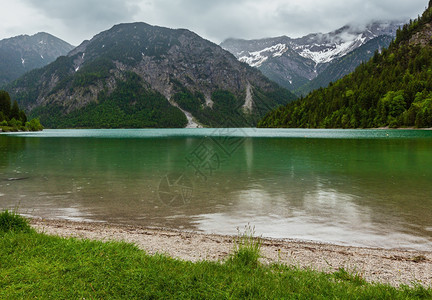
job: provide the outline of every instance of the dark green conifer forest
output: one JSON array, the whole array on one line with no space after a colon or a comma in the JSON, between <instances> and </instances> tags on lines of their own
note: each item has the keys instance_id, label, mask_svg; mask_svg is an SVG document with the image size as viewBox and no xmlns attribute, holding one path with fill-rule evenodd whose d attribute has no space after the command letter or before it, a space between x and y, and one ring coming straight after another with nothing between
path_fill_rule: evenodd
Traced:
<instances>
[{"instance_id":1,"label":"dark green conifer forest","mask_svg":"<svg viewBox=\"0 0 432 300\"><path fill-rule=\"evenodd\" d=\"M24 111L20 109L16 100L12 102L10 96L6 91L0 90L0 129L3 131L16 131L20 130L25 131L38 131L43 129L43 127L40 123L38 119L34 119L29 122L27 121L27 117Z\"/></svg>"}]
</instances>

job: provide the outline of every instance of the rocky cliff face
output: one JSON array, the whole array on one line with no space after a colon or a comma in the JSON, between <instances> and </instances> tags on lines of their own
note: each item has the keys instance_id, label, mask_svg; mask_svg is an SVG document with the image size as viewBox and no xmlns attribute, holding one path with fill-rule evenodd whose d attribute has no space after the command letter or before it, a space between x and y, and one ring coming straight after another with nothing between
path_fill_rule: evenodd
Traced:
<instances>
[{"instance_id":1,"label":"rocky cliff face","mask_svg":"<svg viewBox=\"0 0 432 300\"><path fill-rule=\"evenodd\" d=\"M235 55L239 60L259 69L269 78L275 81L281 85L291 90L299 90L303 91L308 90L309 82L315 79L336 61L347 56L348 54L361 47L370 41L376 40L378 45L383 36L395 37L397 28L404 24L401 22L388 22L386 23L375 23L371 24L365 28L360 29L352 26L346 26L332 32L325 34L317 33L298 38L281 37L257 40L245 40L229 39L223 42L221 46ZM327 84L335 78L329 78L329 80L324 80ZM354 60L353 62L358 62L358 58L351 56ZM372 53L379 49L378 47L372 50ZM369 46L366 51L371 51ZM364 57L364 53L358 55ZM320 82L324 82L321 78Z\"/></svg>"},{"instance_id":2,"label":"rocky cliff face","mask_svg":"<svg viewBox=\"0 0 432 300\"><path fill-rule=\"evenodd\" d=\"M31 70L45 66L52 62L58 57L66 54L73 49L73 46L47 33L38 33L32 36L24 35L6 39L0 41L0 86L14 80L25 73Z\"/></svg>"},{"instance_id":3,"label":"rocky cliff face","mask_svg":"<svg viewBox=\"0 0 432 300\"><path fill-rule=\"evenodd\" d=\"M266 78L257 70L239 61L227 51L190 31L182 29L176 30L153 26L143 23L118 24L112 28L97 35L91 41L86 41L69 53L67 57L62 57L46 67L26 75L7 88L22 102L24 106L36 116L41 116L49 121L48 111L55 107L55 112L67 118L70 114L83 109L89 109L89 105L105 104L109 101L117 101L115 105L119 106L119 97L112 99L122 87L123 101L133 106L146 101L145 97L141 95L151 91L152 95L158 94L163 96L164 100L160 97L158 101L166 102L187 116L188 126L206 125L217 126L217 119L222 117L222 112L230 106L232 111L238 111L242 117L260 116L273 107L293 100L294 96ZM130 85L129 90L137 89L136 95L127 93L122 85ZM240 109L248 101L250 109L248 114ZM227 93L221 98L214 94L222 91ZM165 127L156 122L153 127ZM243 120L238 125L247 125ZM57 121L52 126L60 126Z\"/></svg>"}]
</instances>

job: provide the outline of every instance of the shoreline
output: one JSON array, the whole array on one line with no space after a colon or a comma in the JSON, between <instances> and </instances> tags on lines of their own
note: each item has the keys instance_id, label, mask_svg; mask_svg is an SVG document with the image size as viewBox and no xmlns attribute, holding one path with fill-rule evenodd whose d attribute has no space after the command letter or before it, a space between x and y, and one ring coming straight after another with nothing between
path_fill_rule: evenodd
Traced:
<instances>
[{"instance_id":1,"label":"shoreline","mask_svg":"<svg viewBox=\"0 0 432 300\"><path fill-rule=\"evenodd\" d=\"M329 273L334 272L341 268L359 275L369 282L377 282L389 284L396 287L402 284L411 285L419 283L426 287L432 287L432 251L424 251L389 249L355 247L294 240L282 240L261 238L262 264L280 263L301 268L308 268ZM51 235L106 241L122 241L134 244L151 255L159 253L178 259L195 262L204 260L213 261L225 260L233 249L237 236L231 236L176 230L112 224L36 218L29 218L30 225L39 232Z\"/></svg>"},{"instance_id":2,"label":"shoreline","mask_svg":"<svg viewBox=\"0 0 432 300\"><path fill-rule=\"evenodd\" d=\"M245 127L243 128L264 129L299 129L314 130L318 129L329 130L424 130L428 131L432 130L432 127L421 128L411 127L402 127L392 128L388 127L366 128L290 128L273 128L265 127L261 128L259 127ZM33 131L28 130L24 131L25 130L9 131L4 131L0 127L0 133L4 133L35 132L41 132L46 129L49 130L96 130L103 129L107 130L118 129L156 129L154 128L44 128L43 130ZM203 127L199 128L191 127L186 127L182 128L158 128L161 129L217 129L221 128L215 127Z\"/></svg>"},{"instance_id":3,"label":"shoreline","mask_svg":"<svg viewBox=\"0 0 432 300\"><path fill-rule=\"evenodd\" d=\"M432 130L432 127L426 128L407 127L406 128L402 127L393 128L387 127L380 127L376 128L371 128L369 129L376 130Z\"/></svg>"}]
</instances>

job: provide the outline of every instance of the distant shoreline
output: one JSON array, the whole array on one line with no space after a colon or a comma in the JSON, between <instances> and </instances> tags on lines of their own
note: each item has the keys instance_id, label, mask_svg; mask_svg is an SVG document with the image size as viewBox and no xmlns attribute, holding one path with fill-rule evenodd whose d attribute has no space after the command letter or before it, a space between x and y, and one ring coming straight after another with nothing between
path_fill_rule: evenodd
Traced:
<instances>
[{"instance_id":1,"label":"distant shoreline","mask_svg":"<svg viewBox=\"0 0 432 300\"><path fill-rule=\"evenodd\" d=\"M432 285L432 251L415 251L392 249L379 249L355 247L289 240L262 239L262 262L266 264L278 262L303 268L311 268L319 271L333 272L341 268L360 274L366 281L386 283L393 285L420 283L427 287ZM236 237L193 232L102 223L80 222L61 220L50 220L38 218L31 218L30 223L38 231L51 235L107 241L111 240L122 241L133 243L150 254L164 253L174 258L191 261L207 260L211 261L224 260L232 251Z\"/></svg>"},{"instance_id":2,"label":"distant shoreline","mask_svg":"<svg viewBox=\"0 0 432 300\"><path fill-rule=\"evenodd\" d=\"M12 130L8 130L4 131L3 128L0 128L0 133L13 133L28 132L42 132L43 130L44 129L36 131L28 130L18 130L14 131Z\"/></svg>"},{"instance_id":3,"label":"distant shoreline","mask_svg":"<svg viewBox=\"0 0 432 300\"><path fill-rule=\"evenodd\" d=\"M377 128L372 128L370 129L383 130L432 130L432 126L431 128L417 128L413 127L401 128L394 128L384 127L381 127Z\"/></svg>"},{"instance_id":4,"label":"distant shoreline","mask_svg":"<svg viewBox=\"0 0 432 300\"><path fill-rule=\"evenodd\" d=\"M244 128L265 129L296 129L315 130L319 129L326 130L432 130L432 127L428 128L420 128L410 127L402 128L404 127L398 128L383 127L373 128L271 128L249 127ZM126 129L138 129L136 130L145 129L149 129L153 130L162 129L192 129L190 128L43 128L49 130L95 130ZM24 131L20 130L16 131L4 131L0 127L0 133L28 132L41 132L44 130L36 131ZM222 129L217 127L211 128L213 127L206 127L204 128L193 128L196 129Z\"/></svg>"}]
</instances>

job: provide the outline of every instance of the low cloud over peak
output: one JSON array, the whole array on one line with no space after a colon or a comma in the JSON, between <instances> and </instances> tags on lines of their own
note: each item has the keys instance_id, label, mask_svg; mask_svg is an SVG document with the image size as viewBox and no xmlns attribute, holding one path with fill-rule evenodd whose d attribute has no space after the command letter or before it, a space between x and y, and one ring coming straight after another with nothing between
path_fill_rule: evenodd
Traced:
<instances>
[{"instance_id":1,"label":"low cloud over peak","mask_svg":"<svg viewBox=\"0 0 432 300\"><path fill-rule=\"evenodd\" d=\"M249 39L285 35L297 37L316 32L329 32L347 24L356 24L360 26L375 20L403 20L416 17L421 14L427 5L426 0L399 0L395 1L385 0L353 0L349 1L335 0L323 0L318 2L314 0L274 0L267 2L256 0L219 0L208 2L200 0L78 0L74 1L58 0L17 0L3 5L3 9L6 19L0 31L0 39L23 33L31 34L40 31L49 32L75 45L118 23L140 21L172 28L187 28L217 43L229 37L236 37Z\"/></svg>"}]
</instances>

